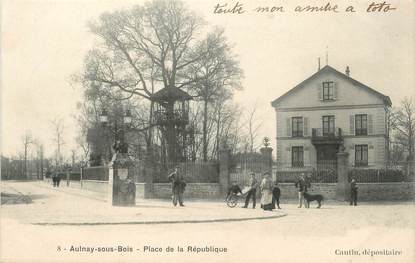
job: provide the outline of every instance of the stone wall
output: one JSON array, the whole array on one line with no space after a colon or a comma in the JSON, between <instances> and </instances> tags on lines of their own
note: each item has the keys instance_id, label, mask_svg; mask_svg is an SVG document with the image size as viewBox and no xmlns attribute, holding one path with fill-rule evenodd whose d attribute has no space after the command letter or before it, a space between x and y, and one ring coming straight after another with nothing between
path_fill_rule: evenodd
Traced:
<instances>
[{"instance_id":1,"label":"stone wall","mask_svg":"<svg viewBox=\"0 0 415 263\"><path fill-rule=\"evenodd\" d=\"M415 200L415 182L397 183L358 183L358 201L379 201L408 200ZM191 183L187 184L184 198L209 199L222 199L225 197L221 192L220 184L216 183ZM155 183L151 189L144 183L136 183L136 199L149 198L163 198L170 199L172 194L170 183ZM336 200L336 183L314 183L308 191L313 194L322 194L326 200ZM298 192L293 183L280 183L279 186L281 190L281 201L286 200L294 200L298 198ZM82 183L82 189L103 193L107 193L108 189L108 182L104 181L92 181L84 180ZM71 181L70 187L81 188L80 181ZM260 194L258 192L257 197L259 203Z\"/></svg>"},{"instance_id":2,"label":"stone wall","mask_svg":"<svg viewBox=\"0 0 415 263\"><path fill-rule=\"evenodd\" d=\"M197 198L204 199L221 198L220 184L216 183L188 183L186 186L186 190L184 194L184 198ZM153 186L153 198L171 198L172 194L171 183L155 183Z\"/></svg>"},{"instance_id":3,"label":"stone wall","mask_svg":"<svg viewBox=\"0 0 415 263\"><path fill-rule=\"evenodd\" d=\"M103 181L87 180L83 180L82 183L82 189L88 190L91 191L103 193L107 193L108 191L108 181Z\"/></svg>"},{"instance_id":4,"label":"stone wall","mask_svg":"<svg viewBox=\"0 0 415 263\"><path fill-rule=\"evenodd\" d=\"M415 199L415 182L403 182L401 183L358 183L358 200L363 201L376 201L411 200ZM324 184L313 184L309 192L313 194L322 194L326 200L336 200L336 183L326 183ZM281 200L294 199L298 199L298 192L293 183L281 183L279 184L281 191Z\"/></svg>"},{"instance_id":5,"label":"stone wall","mask_svg":"<svg viewBox=\"0 0 415 263\"><path fill-rule=\"evenodd\" d=\"M376 201L377 200L415 200L415 182L396 182L394 183L362 183L358 184L358 200Z\"/></svg>"}]
</instances>

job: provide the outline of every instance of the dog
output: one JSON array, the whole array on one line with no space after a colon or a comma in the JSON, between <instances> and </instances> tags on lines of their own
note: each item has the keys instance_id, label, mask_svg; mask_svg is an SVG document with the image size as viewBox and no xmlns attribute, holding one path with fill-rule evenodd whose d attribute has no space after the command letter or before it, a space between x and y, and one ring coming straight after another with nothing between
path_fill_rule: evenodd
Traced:
<instances>
[{"instance_id":1,"label":"dog","mask_svg":"<svg viewBox=\"0 0 415 263\"><path fill-rule=\"evenodd\" d=\"M321 207L321 204L324 198L324 196L320 194L310 194L306 192L304 194L304 197L306 201L305 206L306 204L306 208L309 208L310 202L315 201L319 202L318 203L317 209Z\"/></svg>"}]
</instances>

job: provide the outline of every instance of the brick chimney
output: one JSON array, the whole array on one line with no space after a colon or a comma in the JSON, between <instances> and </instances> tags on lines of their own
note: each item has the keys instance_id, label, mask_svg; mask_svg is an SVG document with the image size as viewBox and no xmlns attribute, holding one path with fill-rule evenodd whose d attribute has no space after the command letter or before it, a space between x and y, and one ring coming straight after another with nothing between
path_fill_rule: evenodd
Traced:
<instances>
[{"instance_id":1,"label":"brick chimney","mask_svg":"<svg viewBox=\"0 0 415 263\"><path fill-rule=\"evenodd\" d=\"M350 76L350 71L349 66L347 66L345 72L346 75L349 76Z\"/></svg>"}]
</instances>

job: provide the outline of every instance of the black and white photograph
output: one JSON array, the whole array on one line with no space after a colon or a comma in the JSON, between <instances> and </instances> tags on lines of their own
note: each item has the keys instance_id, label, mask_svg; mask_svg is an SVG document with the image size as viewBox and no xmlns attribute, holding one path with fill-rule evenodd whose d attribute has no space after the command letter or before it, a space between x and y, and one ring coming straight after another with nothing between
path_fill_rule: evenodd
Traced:
<instances>
[{"instance_id":1,"label":"black and white photograph","mask_svg":"<svg viewBox=\"0 0 415 263\"><path fill-rule=\"evenodd\" d=\"M148 262L271 263L357 262L415 263L415 1L410 0L32 0L3 0L0 4L1 40L0 44L1 152L0 263Z\"/></svg>"}]
</instances>

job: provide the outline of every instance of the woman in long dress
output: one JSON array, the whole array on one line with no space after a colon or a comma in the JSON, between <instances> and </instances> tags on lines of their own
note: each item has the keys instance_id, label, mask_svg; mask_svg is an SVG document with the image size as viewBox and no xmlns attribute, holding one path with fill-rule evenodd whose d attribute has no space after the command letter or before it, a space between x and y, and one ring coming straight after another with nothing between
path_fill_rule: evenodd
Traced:
<instances>
[{"instance_id":1,"label":"woman in long dress","mask_svg":"<svg viewBox=\"0 0 415 263\"><path fill-rule=\"evenodd\" d=\"M273 186L272 185L272 181L268 172L266 172L260 186L261 190L262 197L261 198L261 206L264 210L268 211L272 211L272 190Z\"/></svg>"}]
</instances>

